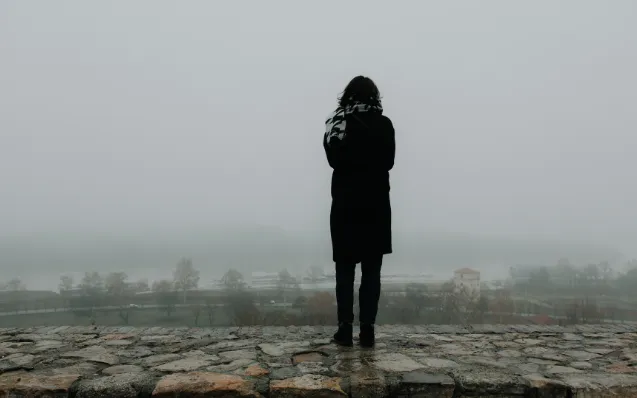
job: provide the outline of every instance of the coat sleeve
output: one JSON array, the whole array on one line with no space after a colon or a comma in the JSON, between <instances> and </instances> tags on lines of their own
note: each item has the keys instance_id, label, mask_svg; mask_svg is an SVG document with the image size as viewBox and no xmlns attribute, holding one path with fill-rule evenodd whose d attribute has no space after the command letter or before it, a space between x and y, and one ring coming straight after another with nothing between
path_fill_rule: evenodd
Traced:
<instances>
[{"instance_id":1,"label":"coat sleeve","mask_svg":"<svg viewBox=\"0 0 637 398\"><path fill-rule=\"evenodd\" d=\"M394 165L395 155L395 131L391 120L387 117L387 124L385 138L384 149L385 147L384 165L387 171L392 169Z\"/></svg>"},{"instance_id":2,"label":"coat sleeve","mask_svg":"<svg viewBox=\"0 0 637 398\"><path fill-rule=\"evenodd\" d=\"M323 145L329 165L335 170L341 168L344 163L346 149L345 147L345 143L340 140L336 139L334 141L331 145L328 146L327 141L327 136L324 135L323 141Z\"/></svg>"}]
</instances>

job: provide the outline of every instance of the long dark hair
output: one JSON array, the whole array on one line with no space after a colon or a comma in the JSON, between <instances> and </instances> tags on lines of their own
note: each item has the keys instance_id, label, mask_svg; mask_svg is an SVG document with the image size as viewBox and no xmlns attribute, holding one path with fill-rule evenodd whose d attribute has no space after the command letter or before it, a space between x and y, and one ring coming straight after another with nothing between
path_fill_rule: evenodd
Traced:
<instances>
[{"instance_id":1,"label":"long dark hair","mask_svg":"<svg viewBox=\"0 0 637 398\"><path fill-rule=\"evenodd\" d=\"M338 99L339 104L342 108L356 103L362 103L373 106L381 106L381 96L379 90L374 82L370 78L363 76L357 76L350 81Z\"/></svg>"}]
</instances>

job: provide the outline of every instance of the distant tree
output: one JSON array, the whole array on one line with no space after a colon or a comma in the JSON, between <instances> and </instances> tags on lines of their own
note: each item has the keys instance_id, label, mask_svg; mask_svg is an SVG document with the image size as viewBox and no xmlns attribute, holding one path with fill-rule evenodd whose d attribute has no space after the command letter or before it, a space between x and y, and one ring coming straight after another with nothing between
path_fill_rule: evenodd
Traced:
<instances>
[{"instance_id":1,"label":"distant tree","mask_svg":"<svg viewBox=\"0 0 637 398\"><path fill-rule=\"evenodd\" d=\"M470 316L471 322L476 323L480 323L484 322L484 316L489 310L489 300L485 295L481 295L481 296L477 301L473 303Z\"/></svg>"},{"instance_id":2,"label":"distant tree","mask_svg":"<svg viewBox=\"0 0 637 398\"><path fill-rule=\"evenodd\" d=\"M316 283L324 277L324 272L323 267L319 266L313 266L309 268L308 273L308 280L312 283Z\"/></svg>"},{"instance_id":3,"label":"distant tree","mask_svg":"<svg viewBox=\"0 0 637 398\"><path fill-rule=\"evenodd\" d=\"M59 292L61 293L67 291L69 291L73 289L74 281L72 276L68 275L62 275L60 278L60 282L58 286Z\"/></svg>"},{"instance_id":4,"label":"distant tree","mask_svg":"<svg viewBox=\"0 0 637 398\"><path fill-rule=\"evenodd\" d=\"M510 293L508 290L503 290L498 292L495 298L491 303L491 310L495 315L499 316L499 323L502 324L505 315L509 316L514 313L515 309L515 303L514 303Z\"/></svg>"},{"instance_id":5,"label":"distant tree","mask_svg":"<svg viewBox=\"0 0 637 398\"><path fill-rule=\"evenodd\" d=\"M278 273L277 289L280 295L286 303L286 298L287 294L291 291L298 291L299 287L298 281L285 269Z\"/></svg>"},{"instance_id":6,"label":"distant tree","mask_svg":"<svg viewBox=\"0 0 637 398\"><path fill-rule=\"evenodd\" d=\"M155 292L166 292L173 291L174 289L174 283L169 280L158 280L160 281L155 281L152 286L152 291Z\"/></svg>"},{"instance_id":7,"label":"distant tree","mask_svg":"<svg viewBox=\"0 0 637 398\"><path fill-rule=\"evenodd\" d=\"M469 297L465 289L461 286L456 287L454 283L450 281L442 285L441 292L440 309L443 323L455 324L456 323L465 324L466 322L464 314L467 305L469 301Z\"/></svg>"},{"instance_id":8,"label":"distant tree","mask_svg":"<svg viewBox=\"0 0 637 398\"><path fill-rule=\"evenodd\" d=\"M572 267L572 265L569 259L567 258L560 258L558 261L558 266L567 267Z\"/></svg>"},{"instance_id":9,"label":"distant tree","mask_svg":"<svg viewBox=\"0 0 637 398\"><path fill-rule=\"evenodd\" d=\"M257 308L255 304L255 298L253 294L243 290L235 290L229 292L226 297L226 303L225 308L229 317L235 326L249 326L262 324L263 318L261 313Z\"/></svg>"},{"instance_id":10,"label":"distant tree","mask_svg":"<svg viewBox=\"0 0 637 398\"><path fill-rule=\"evenodd\" d=\"M546 267L541 267L538 271L531 273L529 281L529 286L535 289L539 289L543 290L547 288L551 284L550 277L550 273Z\"/></svg>"},{"instance_id":11,"label":"distant tree","mask_svg":"<svg viewBox=\"0 0 637 398\"><path fill-rule=\"evenodd\" d=\"M130 315L135 312L135 307L132 306L123 302L118 306L118 314L120 318L124 323L125 325L129 325L129 323Z\"/></svg>"},{"instance_id":12,"label":"distant tree","mask_svg":"<svg viewBox=\"0 0 637 398\"><path fill-rule=\"evenodd\" d=\"M13 292L26 290L26 285L22 282L20 278L14 278L5 283L2 290L9 291Z\"/></svg>"},{"instance_id":13,"label":"distant tree","mask_svg":"<svg viewBox=\"0 0 637 398\"><path fill-rule=\"evenodd\" d=\"M609 281L611 278L613 270L611 266L608 261L604 261L599 263L598 268L601 272L601 276L604 281Z\"/></svg>"},{"instance_id":14,"label":"distant tree","mask_svg":"<svg viewBox=\"0 0 637 398\"><path fill-rule=\"evenodd\" d=\"M127 286L126 281L128 277L125 272L114 272L107 275L104 279L104 286L106 293L109 297L108 298L109 305L117 305L118 309L118 315L125 325L129 325L130 316L135 309L124 299L126 299L125 295Z\"/></svg>"},{"instance_id":15,"label":"distant tree","mask_svg":"<svg viewBox=\"0 0 637 398\"><path fill-rule=\"evenodd\" d=\"M273 311L270 311L262 315L262 324L270 326L289 326L301 323L298 317L288 311L284 310L277 310Z\"/></svg>"},{"instance_id":16,"label":"distant tree","mask_svg":"<svg viewBox=\"0 0 637 398\"><path fill-rule=\"evenodd\" d=\"M428 305L430 300L427 294L428 290L426 285L421 283L411 283L406 286L405 291L405 296L406 302L409 308L413 315L413 320L416 320L420 318L422 311L424 311Z\"/></svg>"},{"instance_id":17,"label":"distant tree","mask_svg":"<svg viewBox=\"0 0 637 398\"><path fill-rule=\"evenodd\" d=\"M327 292L317 292L308 299L307 306L307 312L312 324L318 324L323 325L328 324L332 324L335 316L335 299L333 295Z\"/></svg>"},{"instance_id":18,"label":"distant tree","mask_svg":"<svg viewBox=\"0 0 637 398\"><path fill-rule=\"evenodd\" d=\"M99 294L103 292L104 282L101 276L98 272L86 272L79 286L85 296L94 296Z\"/></svg>"},{"instance_id":19,"label":"distant tree","mask_svg":"<svg viewBox=\"0 0 637 398\"><path fill-rule=\"evenodd\" d=\"M106 292L110 295L117 296L121 296L125 293L126 289L126 281L128 277L125 272L114 272L109 274L105 277L104 284Z\"/></svg>"},{"instance_id":20,"label":"distant tree","mask_svg":"<svg viewBox=\"0 0 637 398\"><path fill-rule=\"evenodd\" d=\"M613 304L608 304L604 310L603 313L603 318L606 319L606 318L612 320L610 321L621 320L623 319L618 319L618 315L619 315L617 307Z\"/></svg>"},{"instance_id":21,"label":"distant tree","mask_svg":"<svg viewBox=\"0 0 637 398\"><path fill-rule=\"evenodd\" d=\"M593 285L596 284L599 279L599 269L597 265L598 264L590 264L586 267L585 272L585 276L587 281L589 285Z\"/></svg>"},{"instance_id":22,"label":"distant tree","mask_svg":"<svg viewBox=\"0 0 637 398\"><path fill-rule=\"evenodd\" d=\"M614 281L615 285L623 294L628 295L633 295L636 293L635 286L637 286L637 268L630 269Z\"/></svg>"},{"instance_id":23,"label":"distant tree","mask_svg":"<svg viewBox=\"0 0 637 398\"><path fill-rule=\"evenodd\" d=\"M195 326L199 326L199 320L200 316L202 313L203 309L203 305L199 304L201 303L197 303L195 304L190 306L190 309L193 315L194 319L194 324Z\"/></svg>"},{"instance_id":24,"label":"distant tree","mask_svg":"<svg viewBox=\"0 0 637 398\"><path fill-rule=\"evenodd\" d=\"M242 274L238 271L234 269L229 269L224 275L221 280L223 284L228 290L235 291L243 289L245 286L244 278Z\"/></svg>"},{"instance_id":25,"label":"distant tree","mask_svg":"<svg viewBox=\"0 0 637 398\"><path fill-rule=\"evenodd\" d=\"M212 299L208 298L206 301L205 309L206 311L209 326L213 326L214 316L214 312L216 307L215 304Z\"/></svg>"},{"instance_id":26,"label":"distant tree","mask_svg":"<svg viewBox=\"0 0 637 398\"><path fill-rule=\"evenodd\" d=\"M585 323L599 323L601 316L598 306L595 300L591 298L587 297L582 301L582 321Z\"/></svg>"},{"instance_id":27,"label":"distant tree","mask_svg":"<svg viewBox=\"0 0 637 398\"><path fill-rule=\"evenodd\" d=\"M134 288L135 292L147 292L151 290L147 279L141 279L134 283Z\"/></svg>"},{"instance_id":28,"label":"distant tree","mask_svg":"<svg viewBox=\"0 0 637 398\"><path fill-rule=\"evenodd\" d=\"M175 288L183 293L183 301L185 304L187 291L192 290L197 288L200 277L199 276L199 271L194 268L191 260L183 257L178 263L174 272L173 277Z\"/></svg>"},{"instance_id":29,"label":"distant tree","mask_svg":"<svg viewBox=\"0 0 637 398\"><path fill-rule=\"evenodd\" d=\"M79 286L82 296L74 300L72 306L78 309L78 314L84 314L83 309L90 308L90 316L93 320L95 317L95 307L101 306L104 292L104 280L98 272L86 272Z\"/></svg>"},{"instance_id":30,"label":"distant tree","mask_svg":"<svg viewBox=\"0 0 637 398\"><path fill-rule=\"evenodd\" d=\"M92 325L96 323L96 308L102 306L104 293L104 280L98 272L86 272L79 285L81 296L69 299L69 303L76 317L89 317Z\"/></svg>"},{"instance_id":31,"label":"distant tree","mask_svg":"<svg viewBox=\"0 0 637 398\"><path fill-rule=\"evenodd\" d=\"M174 283L168 280L161 280L153 283L152 290L155 295L157 304L161 310L165 312L167 316L170 316L175 310L177 302L177 295L174 289Z\"/></svg>"},{"instance_id":32,"label":"distant tree","mask_svg":"<svg viewBox=\"0 0 637 398\"><path fill-rule=\"evenodd\" d=\"M576 301L567 305L565 309L565 313L566 319L568 324L575 324L579 323L582 311L581 304Z\"/></svg>"},{"instance_id":33,"label":"distant tree","mask_svg":"<svg viewBox=\"0 0 637 398\"><path fill-rule=\"evenodd\" d=\"M307 297L303 295L299 295L295 300L293 304L293 307L297 309L304 310L306 309L308 303L308 299Z\"/></svg>"}]
</instances>

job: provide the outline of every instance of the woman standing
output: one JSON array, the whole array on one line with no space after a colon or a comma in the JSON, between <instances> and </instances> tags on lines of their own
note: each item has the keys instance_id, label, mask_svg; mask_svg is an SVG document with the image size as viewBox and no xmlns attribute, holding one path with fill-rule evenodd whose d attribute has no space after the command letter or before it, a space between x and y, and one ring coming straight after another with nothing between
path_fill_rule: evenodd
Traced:
<instances>
[{"instance_id":1,"label":"woman standing","mask_svg":"<svg viewBox=\"0 0 637 398\"><path fill-rule=\"evenodd\" d=\"M360 317L360 344L365 347L374 346L374 326L377 313L381 287L380 279L383 256L392 252L390 192L389 173L394 164L395 146L394 129L390 119L383 115L379 90L371 79L359 75L349 83L340 97L337 109L326 121L326 130L323 142L328 162L333 169L331 190L332 202L330 221L333 255L336 271L336 293L339 328L334 337L335 344L353 346L352 325L354 320L353 307L354 280L356 263L361 263L362 277L359 293Z\"/></svg>"}]
</instances>

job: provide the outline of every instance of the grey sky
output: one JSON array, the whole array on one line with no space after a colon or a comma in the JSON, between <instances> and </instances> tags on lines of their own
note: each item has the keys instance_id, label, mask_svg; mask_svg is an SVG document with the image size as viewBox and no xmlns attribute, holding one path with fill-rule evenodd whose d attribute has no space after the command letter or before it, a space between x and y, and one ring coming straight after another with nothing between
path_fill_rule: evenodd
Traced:
<instances>
[{"instance_id":1,"label":"grey sky","mask_svg":"<svg viewBox=\"0 0 637 398\"><path fill-rule=\"evenodd\" d=\"M324 118L334 107L337 94L354 74L366 74L375 79L384 95L386 114L393 119L397 133L397 161L392 175L394 230L541 237L615 244L630 255L637 255L637 186L635 182L637 132L637 5L633 0L595 1L368 2L232 1L39 1L3 0L0 11L0 236L40 233L166 230L209 226L261 224L328 235L330 173L321 144Z\"/></svg>"}]
</instances>

